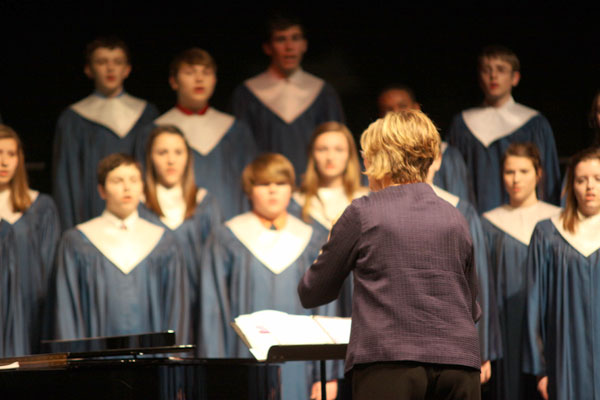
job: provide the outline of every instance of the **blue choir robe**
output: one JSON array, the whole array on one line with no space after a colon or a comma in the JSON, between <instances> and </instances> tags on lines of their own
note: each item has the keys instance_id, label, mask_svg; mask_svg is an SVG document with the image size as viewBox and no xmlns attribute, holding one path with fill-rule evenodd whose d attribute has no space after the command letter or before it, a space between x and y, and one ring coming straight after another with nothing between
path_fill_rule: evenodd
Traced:
<instances>
[{"instance_id":1,"label":"blue choir robe","mask_svg":"<svg viewBox=\"0 0 600 400\"><path fill-rule=\"evenodd\" d=\"M307 310L302 307L296 292L297 285L306 270L310 267L317 256L324 239L321 233L289 214L285 227L280 230L270 230L264 227L254 213L250 212L232 218L219 228L210 239L204 267L209 267L213 276L210 289L215 293L213 302L204 304L202 328L206 330L206 337L213 335L214 341L211 350L224 349L225 354L208 353L210 357L221 357L225 355L237 358L248 358L252 357L246 347L229 325L237 316L267 309L275 310L297 315L328 314L332 308L324 307L317 310ZM282 365L282 387L284 399L308 399L312 383L318 380L310 362L289 362ZM218 344L219 339L226 342Z\"/></svg>"},{"instance_id":2,"label":"blue choir robe","mask_svg":"<svg viewBox=\"0 0 600 400\"><path fill-rule=\"evenodd\" d=\"M172 233L139 217L137 211L122 221L106 210L102 215L65 232L59 244L51 286L50 308L54 316L53 335L54 339L71 339L92 337L137 334L170 330L176 331L177 344L187 344L189 328L186 275L183 255Z\"/></svg>"},{"instance_id":3,"label":"blue choir robe","mask_svg":"<svg viewBox=\"0 0 600 400\"><path fill-rule=\"evenodd\" d=\"M324 237L327 238L332 227L335 222L342 214L346 208L351 202L345 192L343 187L338 188L318 188L317 195L310 198L309 219L307 222L316 230L320 230L325 232ZM353 281L351 273L340 291L338 301L339 309L336 314L345 317L350 317L352 309L352 295ZM306 201L304 193L297 192L293 194L288 210L293 215L301 219L302 217L302 209ZM358 198L368 194L368 188L361 187L353 194L352 199Z\"/></svg>"},{"instance_id":4,"label":"blue choir robe","mask_svg":"<svg viewBox=\"0 0 600 400\"><path fill-rule=\"evenodd\" d=\"M100 160L111 153L124 153L133 155L136 137L142 132L144 127L158 115L156 108L145 101L124 93L114 98L105 98L98 94L93 94L68 107L60 116L57 124L54 145L53 196L57 205L63 231L101 214L105 205L97 190L97 167Z\"/></svg>"},{"instance_id":5,"label":"blue choir robe","mask_svg":"<svg viewBox=\"0 0 600 400\"><path fill-rule=\"evenodd\" d=\"M600 399L600 356L597 349L600 345L600 302L595 299L600 290L600 215L580 220L575 234L565 231L561 217L555 217L538 223L532 236L527 259L527 289L526 328L524 334L523 371L538 376L548 376L548 393L550 399L566 400L577 399Z\"/></svg>"},{"instance_id":6,"label":"blue choir robe","mask_svg":"<svg viewBox=\"0 0 600 400\"><path fill-rule=\"evenodd\" d=\"M14 232L7 221L0 219L0 358L18 356L23 355L25 350L25 342L26 334L23 330L21 302L19 294L17 260L16 262Z\"/></svg>"},{"instance_id":7,"label":"blue choir robe","mask_svg":"<svg viewBox=\"0 0 600 400\"><path fill-rule=\"evenodd\" d=\"M466 200L472 204L475 204L475 196L471 186L471 182L467 168L461 153L454 146L449 146L446 142L442 142L442 161L440 169L436 173L433 181L434 185L457 196L462 199Z\"/></svg>"},{"instance_id":8,"label":"blue choir robe","mask_svg":"<svg viewBox=\"0 0 600 400\"><path fill-rule=\"evenodd\" d=\"M200 323L200 303L202 299L202 294L200 282L201 262L207 240L210 235L222 222L221 212L215 198L203 188L198 189L196 200L197 205L193 216L184 220L186 207L181 186L176 186L172 188L166 188L157 184L157 196L159 204L164 215L160 217L144 205L140 205L140 216L166 229L172 231L184 255L187 273L188 295L190 330L190 342L197 345L197 353L200 357L204 357L205 347L201 337L197 331Z\"/></svg>"},{"instance_id":9,"label":"blue choir robe","mask_svg":"<svg viewBox=\"0 0 600 400\"><path fill-rule=\"evenodd\" d=\"M269 70L247 80L235 89L232 101L233 112L237 118L247 122L256 140L259 152L276 152L285 155L292 163L296 171L303 171L307 163L307 151L310 138L315 128L323 122L334 121L344 122L344 116L339 98L333 87L318 77L299 69L286 79L279 77Z\"/></svg>"},{"instance_id":10,"label":"blue choir robe","mask_svg":"<svg viewBox=\"0 0 600 400\"><path fill-rule=\"evenodd\" d=\"M526 399L529 394L521 381L529 378L521 375L522 353L522 336L526 302L526 265L528 249L531 236L537 222L560 214L560 208L538 200L536 204L526 207L514 208L508 205L504 205L483 214L482 225L487 241L490 257L490 263L496 285L496 293L502 338L503 352L503 358L497 361L497 369L493 375L497 382L497 398L508 400Z\"/></svg>"},{"instance_id":11,"label":"blue choir robe","mask_svg":"<svg viewBox=\"0 0 600 400\"><path fill-rule=\"evenodd\" d=\"M500 330L497 307L495 296L493 276L489 267L488 251L480 219L474 207L465 200L463 200L452 194L434 186L433 188L436 194L441 198L447 201L459 210L467 221L472 238L474 250L474 257L479 286L479 291L477 299L482 311L481 317L477 324L479 334L481 357L482 362L498 360L502 355L502 345L500 335Z\"/></svg>"},{"instance_id":12,"label":"blue choir robe","mask_svg":"<svg viewBox=\"0 0 600 400\"><path fill-rule=\"evenodd\" d=\"M249 203L241 185L241 175L245 166L254 160L257 155L255 142L246 124L228 114L219 111L213 108L209 108L204 115L188 115L175 107L154 121L154 125L148 126L136 145L136 155L143 165L145 158L145 151L148 137L154 126L168 124L177 126L184 134L192 150L194 157L194 170L196 186L205 188L216 198L226 219L230 218L249 209Z\"/></svg>"},{"instance_id":13,"label":"blue choir robe","mask_svg":"<svg viewBox=\"0 0 600 400\"><path fill-rule=\"evenodd\" d=\"M7 228L13 231L14 242L12 242L14 249L19 272L18 287L22 305L22 320L25 339L24 354L39 353L43 319L43 306L56 249L61 232L57 211L53 201L49 196L30 190L29 195L33 202L25 212L13 212L10 200L10 189L0 193L0 217L7 222Z\"/></svg>"},{"instance_id":14,"label":"blue choir robe","mask_svg":"<svg viewBox=\"0 0 600 400\"><path fill-rule=\"evenodd\" d=\"M542 199L557 205L560 197L560 173L557 153L552 130L546 118L537 111L517 103L512 99L500 108L488 107L479 107L466 110L454 118L448 133L449 144L456 147L462 154L471 175L472 185L477 201L477 208L480 213L490 210L508 202L508 197L501 178L501 159L508 146L515 142L532 142L537 146L540 152L544 174Z\"/></svg>"}]
</instances>

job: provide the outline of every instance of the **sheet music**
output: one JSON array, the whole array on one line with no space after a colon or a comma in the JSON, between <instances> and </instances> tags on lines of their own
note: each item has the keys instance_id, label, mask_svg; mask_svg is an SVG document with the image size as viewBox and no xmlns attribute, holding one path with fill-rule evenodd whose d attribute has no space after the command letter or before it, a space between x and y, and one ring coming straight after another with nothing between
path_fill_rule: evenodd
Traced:
<instances>
[{"instance_id":1,"label":"sheet music","mask_svg":"<svg viewBox=\"0 0 600 400\"><path fill-rule=\"evenodd\" d=\"M266 360L270 347L276 345L337 344L348 343L351 322L350 318L344 318L301 315L293 315L273 310L264 310L250 314L242 315L236 318L233 324L235 330L240 336L256 359L260 361Z\"/></svg>"}]
</instances>

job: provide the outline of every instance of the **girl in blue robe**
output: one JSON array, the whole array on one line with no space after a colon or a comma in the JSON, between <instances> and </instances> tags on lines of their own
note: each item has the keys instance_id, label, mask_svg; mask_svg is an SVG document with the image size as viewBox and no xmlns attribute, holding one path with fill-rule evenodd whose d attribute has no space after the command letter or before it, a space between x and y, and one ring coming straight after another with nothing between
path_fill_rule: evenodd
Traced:
<instances>
[{"instance_id":1,"label":"girl in blue robe","mask_svg":"<svg viewBox=\"0 0 600 400\"><path fill-rule=\"evenodd\" d=\"M202 296L200 284L201 260L207 238L222 222L221 211L214 197L203 188L197 188L194 180L193 157L183 134L177 127L170 125L163 125L155 128L149 138L146 152L145 187L145 205L140 208L141 216L173 232L185 257L189 288L191 341L197 345L197 356L204 356L206 346L196 331L199 326L200 303Z\"/></svg>"},{"instance_id":2,"label":"girl in blue robe","mask_svg":"<svg viewBox=\"0 0 600 400\"><path fill-rule=\"evenodd\" d=\"M23 354L30 354L39 352L43 304L45 299L49 276L61 230L57 211L52 199L48 196L29 189L25 167L24 154L22 144L16 132L7 126L0 124L0 151L4 157L10 156L12 161L5 159L0 165L5 175L0 177L0 217L12 232L12 246L19 275L18 281L18 296L22 304L22 329L24 340Z\"/></svg>"},{"instance_id":3,"label":"girl in blue robe","mask_svg":"<svg viewBox=\"0 0 600 400\"><path fill-rule=\"evenodd\" d=\"M288 211L305 222L311 224L315 230L325 231L325 239L332 226L352 200L367 194L369 189L360 185L360 166L355 142L351 132L344 124L333 121L320 124L313 132L308 149L308 159L300 190L293 195ZM350 317L352 308L352 277L350 276L340 293L338 315Z\"/></svg>"},{"instance_id":4,"label":"girl in blue robe","mask_svg":"<svg viewBox=\"0 0 600 400\"><path fill-rule=\"evenodd\" d=\"M509 203L483 214L482 222L490 254L491 267L495 279L497 301L501 327L504 358L497 361L494 376L497 398L508 400L531 399L531 377L521 374L522 350L522 337L526 298L526 261L531 235L537 222L558 215L560 208L538 200L536 190L537 185L543 175L540 156L536 146L530 143L512 143L508 148L503 158L503 182L510 199Z\"/></svg>"},{"instance_id":5,"label":"girl in blue robe","mask_svg":"<svg viewBox=\"0 0 600 400\"><path fill-rule=\"evenodd\" d=\"M24 340L26 332L22 329L23 325L21 321L22 313L19 297L17 267L14 251L14 235L9 223L0 219L0 358L6 357L19 356L25 354L24 349Z\"/></svg>"},{"instance_id":6,"label":"girl in blue robe","mask_svg":"<svg viewBox=\"0 0 600 400\"><path fill-rule=\"evenodd\" d=\"M600 303L594 298L600 291L599 269L600 263L600 149L592 148L576 154L569 163L566 188L566 206L559 216L539 222L533 232L527 259L527 302L523 360L523 371L539 377L538 389L545 398L562 400L571 399L600 399L600 372L597 348L600 344Z\"/></svg>"},{"instance_id":7,"label":"girl in blue robe","mask_svg":"<svg viewBox=\"0 0 600 400\"><path fill-rule=\"evenodd\" d=\"M285 212L291 196L291 189L295 179L293 169L289 161L279 154L267 153L257 159L245 169L243 176L244 188L252 200L253 211L235 217L216 230L209 240L204 266L211 269L212 279L204 281L206 293L212 292L213 302L206 301L202 306L208 308L202 312L204 334L219 336L224 340L220 346L214 346L211 350L222 354L209 354L210 357L251 357L246 347L229 325L237 316L267 309L271 309L292 314L309 315L317 312L313 310L305 310L300 303L296 291L299 280L315 259L325 239L322 233ZM282 387L284 399L309 399L311 384L316 380L311 362L289 362L282 365ZM329 309L324 309L317 313L327 314Z\"/></svg>"},{"instance_id":8,"label":"girl in blue robe","mask_svg":"<svg viewBox=\"0 0 600 400\"><path fill-rule=\"evenodd\" d=\"M182 253L173 234L168 230L139 218L137 210L143 189L141 169L132 157L124 154L113 154L102 160L98 168L98 188L108 207L101 215L65 232L59 245L50 287L49 310L53 316L52 336L56 339L75 339L102 336L136 334L172 330L176 332L178 344L187 344L189 340L189 318L187 274Z\"/></svg>"}]
</instances>

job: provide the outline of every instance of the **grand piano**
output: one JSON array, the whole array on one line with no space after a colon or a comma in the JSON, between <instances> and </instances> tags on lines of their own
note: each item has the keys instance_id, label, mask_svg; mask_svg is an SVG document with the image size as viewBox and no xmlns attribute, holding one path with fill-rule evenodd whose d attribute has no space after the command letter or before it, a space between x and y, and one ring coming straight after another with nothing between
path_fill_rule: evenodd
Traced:
<instances>
[{"instance_id":1,"label":"grand piano","mask_svg":"<svg viewBox=\"0 0 600 400\"><path fill-rule=\"evenodd\" d=\"M274 346L270 349L267 362L259 362L253 359L192 359L193 345L175 346L175 333L170 331L138 335L67 340L47 341L42 344L46 354L0 359L0 399L91 399L164 400L221 399L276 400L281 398L279 363L297 360L311 360L344 359L346 345L316 345Z\"/></svg>"},{"instance_id":2,"label":"grand piano","mask_svg":"<svg viewBox=\"0 0 600 400\"><path fill-rule=\"evenodd\" d=\"M14 358L0 359L0 399L125 399L138 400L167 399L172 400L213 399L280 399L279 367L274 364L260 363L252 359L190 359L194 346L176 346L174 332L164 332L140 335L44 342L46 354ZM2 369L8 366L16 367L18 362L18 368Z\"/></svg>"}]
</instances>

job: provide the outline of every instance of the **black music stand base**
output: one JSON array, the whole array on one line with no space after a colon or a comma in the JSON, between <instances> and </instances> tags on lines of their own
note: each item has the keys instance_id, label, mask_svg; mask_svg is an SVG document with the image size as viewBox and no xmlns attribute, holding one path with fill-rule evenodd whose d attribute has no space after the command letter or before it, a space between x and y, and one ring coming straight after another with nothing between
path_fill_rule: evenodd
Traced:
<instances>
[{"instance_id":1,"label":"black music stand base","mask_svg":"<svg viewBox=\"0 0 600 400\"><path fill-rule=\"evenodd\" d=\"M345 359L347 344L315 344L311 345L280 345L272 346L269 350L266 363L282 363L288 361L320 361L321 394L322 400L326 400L326 382L327 384L325 365L325 360L334 360Z\"/></svg>"}]
</instances>

